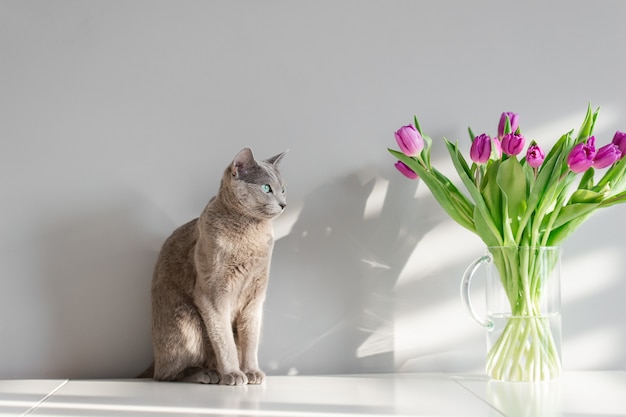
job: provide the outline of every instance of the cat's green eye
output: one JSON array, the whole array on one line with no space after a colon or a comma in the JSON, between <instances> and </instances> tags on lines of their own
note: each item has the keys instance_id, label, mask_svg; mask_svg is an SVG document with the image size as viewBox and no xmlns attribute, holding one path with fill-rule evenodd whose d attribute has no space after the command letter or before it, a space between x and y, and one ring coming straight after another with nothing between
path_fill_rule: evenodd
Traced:
<instances>
[{"instance_id":1,"label":"cat's green eye","mask_svg":"<svg viewBox=\"0 0 626 417\"><path fill-rule=\"evenodd\" d=\"M268 184L263 184L262 183L261 188L264 193L268 193L272 192L272 189L270 185Z\"/></svg>"}]
</instances>

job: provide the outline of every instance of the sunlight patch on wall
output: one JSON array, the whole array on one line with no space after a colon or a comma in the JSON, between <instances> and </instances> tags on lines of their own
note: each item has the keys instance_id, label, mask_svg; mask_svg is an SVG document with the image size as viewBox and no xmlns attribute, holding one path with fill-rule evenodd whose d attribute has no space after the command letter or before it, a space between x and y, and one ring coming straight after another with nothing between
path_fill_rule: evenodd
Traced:
<instances>
[{"instance_id":1,"label":"sunlight patch on wall","mask_svg":"<svg viewBox=\"0 0 626 417\"><path fill-rule=\"evenodd\" d=\"M295 203L289 203L283 214L282 214L273 222L274 228L274 237L276 241L290 234L293 227L297 221L304 206L302 202Z\"/></svg>"},{"instance_id":2,"label":"sunlight patch on wall","mask_svg":"<svg viewBox=\"0 0 626 417\"><path fill-rule=\"evenodd\" d=\"M428 307L420 306L419 311L403 311L395 317L394 339L396 368L401 369L405 363L416 357L444 354L454 352L465 347L466 341L476 334L476 327L471 325L467 320L463 320L464 316L460 303L457 299L449 299Z\"/></svg>"},{"instance_id":3,"label":"sunlight patch on wall","mask_svg":"<svg viewBox=\"0 0 626 417\"><path fill-rule=\"evenodd\" d=\"M371 268L374 269L374 268L385 269L391 269L391 266L387 265L388 264L383 264L374 260L362 259L361 260L362 262L366 264Z\"/></svg>"},{"instance_id":4,"label":"sunlight patch on wall","mask_svg":"<svg viewBox=\"0 0 626 417\"><path fill-rule=\"evenodd\" d=\"M570 338L565 342L562 350L563 358L563 365L566 370L588 370L606 369L609 364L617 363L623 351L624 341L621 335L621 329L616 326L603 326Z\"/></svg>"},{"instance_id":5,"label":"sunlight patch on wall","mask_svg":"<svg viewBox=\"0 0 626 417\"><path fill-rule=\"evenodd\" d=\"M425 233L400 274L394 289L396 299L394 313L394 365L396 370L409 371L440 369L447 370L476 368L476 363L472 357L477 349L481 354L484 347L481 343L468 350L467 341L475 339L483 330L473 323L465 311L459 296L458 288L464 268L474 259L482 255L485 245L473 234L465 230L452 220L446 218Z\"/></svg>"},{"instance_id":6,"label":"sunlight patch on wall","mask_svg":"<svg viewBox=\"0 0 626 417\"><path fill-rule=\"evenodd\" d=\"M613 248L604 247L600 249L587 251L584 255L579 255L575 257L568 257L565 251L563 255L561 274L561 281L563 298L569 303L590 297L590 296L605 291L616 284L620 278L621 264L623 255L618 249ZM593 277L593 279L583 279L586 277ZM569 277L577 278L579 279L569 279Z\"/></svg>"},{"instance_id":7,"label":"sunlight patch on wall","mask_svg":"<svg viewBox=\"0 0 626 417\"><path fill-rule=\"evenodd\" d=\"M581 112L558 118L552 118L550 122L545 123L538 127L534 128L530 126L523 131L524 136L530 140L535 140L545 149L552 146L562 135L573 129L576 136L585 116L586 109L581 109ZM598 143L604 144L610 142L613 136L613 132L608 131L605 127L617 123L620 119L619 113L611 108L602 106L600 110L597 123L594 130L594 134L598 139ZM592 102L592 112L598 107Z\"/></svg>"},{"instance_id":8,"label":"sunlight patch on wall","mask_svg":"<svg viewBox=\"0 0 626 417\"><path fill-rule=\"evenodd\" d=\"M415 277L425 276L432 272L437 270L453 261L461 259L470 259L474 256L479 257L482 253L481 242L479 238L465 230L452 220L446 220L435 227L428 233L424 237L418 244L415 250L404 267L399 276L398 285L405 281ZM461 276L457 277L460 281Z\"/></svg>"},{"instance_id":9,"label":"sunlight patch on wall","mask_svg":"<svg viewBox=\"0 0 626 417\"><path fill-rule=\"evenodd\" d=\"M363 218L367 220L378 217L381 214L387 193L389 182L388 180L378 177L370 194L367 199L365 204Z\"/></svg>"},{"instance_id":10,"label":"sunlight patch on wall","mask_svg":"<svg viewBox=\"0 0 626 417\"><path fill-rule=\"evenodd\" d=\"M393 327L390 322L380 327L370 334L366 340L357 348L356 354L357 358L362 358L376 355L391 352L394 350L393 339Z\"/></svg>"}]
</instances>

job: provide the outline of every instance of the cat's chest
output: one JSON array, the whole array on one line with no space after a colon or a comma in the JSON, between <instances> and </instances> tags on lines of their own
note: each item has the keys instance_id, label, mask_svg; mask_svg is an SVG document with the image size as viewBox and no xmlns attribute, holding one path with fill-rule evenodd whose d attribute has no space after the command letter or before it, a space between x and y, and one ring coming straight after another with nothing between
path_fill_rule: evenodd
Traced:
<instances>
[{"instance_id":1,"label":"cat's chest","mask_svg":"<svg viewBox=\"0 0 626 417\"><path fill-rule=\"evenodd\" d=\"M264 234L262 235L218 235L215 240L215 249L218 253L243 260L250 259L263 258L267 256L271 250L273 245L273 236L270 234Z\"/></svg>"},{"instance_id":2,"label":"cat's chest","mask_svg":"<svg viewBox=\"0 0 626 417\"><path fill-rule=\"evenodd\" d=\"M201 231L197 244L203 252L210 257L215 258L215 257L232 262L236 259L247 260L267 257L271 252L273 245L273 232L270 224L257 224L249 225L230 222L219 223L205 224L204 230Z\"/></svg>"},{"instance_id":3,"label":"cat's chest","mask_svg":"<svg viewBox=\"0 0 626 417\"><path fill-rule=\"evenodd\" d=\"M232 228L228 230L213 230L197 240L195 262L197 271L201 277L205 277L208 281L201 283L210 285L222 283L228 283L223 288L229 288L229 292L242 293L256 280L266 277L270 261L273 244L273 237L271 231L254 229L254 230L240 230L234 234Z\"/></svg>"}]
</instances>

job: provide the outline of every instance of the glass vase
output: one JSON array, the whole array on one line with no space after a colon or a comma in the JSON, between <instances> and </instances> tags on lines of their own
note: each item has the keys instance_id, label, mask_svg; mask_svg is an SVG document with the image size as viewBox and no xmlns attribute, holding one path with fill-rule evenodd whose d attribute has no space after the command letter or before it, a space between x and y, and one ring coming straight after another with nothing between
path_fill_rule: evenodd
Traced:
<instances>
[{"instance_id":1,"label":"glass vase","mask_svg":"<svg viewBox=\"0 0 626 417\"><path fill-rule=\"evenodd\" d=\"M484 255L470 264L463 276L461 287L461 296L471 316L487 330L487 345L486 372L491 379L504 381L523 381L527 382L552 380L559 377L561 372L561 325L560 302L560 265L561 247L512 247L488 247ZM474 276L482 269L486 270L485 292L486 296L486 317L478 314L470 298L470 285Z\"/></svg>"}]
</instances>

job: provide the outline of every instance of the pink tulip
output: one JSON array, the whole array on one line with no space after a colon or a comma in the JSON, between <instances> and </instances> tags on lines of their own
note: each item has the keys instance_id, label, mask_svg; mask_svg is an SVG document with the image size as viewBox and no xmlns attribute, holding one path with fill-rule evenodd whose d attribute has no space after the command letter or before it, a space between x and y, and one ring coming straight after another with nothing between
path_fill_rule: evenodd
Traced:
<instances>
[{"instance_id":1,"label":"pink tulip","mask_svg":"<svg viewBox=\"0 0 626 417\"><path fill-rule=\"evenodd\" d=\"M518 128L518 114L511 112L503 112L501 116L500 121L498 127L498 138L501 139L505 136L506 133L515 133ZM505 132L507 118L509 119L509 123L511 128L510 132Z\"/></svg>"},{"instance_id":2,"label":"pink tulip","mask_svg":"<svg viewBox=\"0 0 626 417\"><path fill-rule=\"evenodd\" d=\"M411 157L416 156L421 152L424 147L424 143L423 139L420 134L413 125L408 125L402 127L395 132L395 137L401 151L406 155Z\"/></svg>"},{"instance_id":3,"label":"pink tulip","mask_svg":"<svg viewBox=\"0 0 626 417\"><path fill-rule=\"evenodd\" d=\"M495 148L495 155L497 158L501 158L502 156L502 145L501 141L497 138L492 138L493 143Z\"/></svg>"},{"instance_id":4,"label":"pink tulip","mask_svg":"<svg viewBox=\"0 0 626 417\"><path fill-rule=\"evenodd\" d=\"M475 137L470 148L470 158L476 163L483 164L487 162L490 158L491 154L491 139L487 134L482 134L476 137Z\"/></svg>"},{"instance_id":5,"label":"pink tulip","mask_svg":"<svg viewBox=\"0 0 626 417\"><path fill-rule=\"evenodd\" d=\"M526 156L526 160L529 165L533 168L538 168L543 162L545 158L545 155L542 149L536 144L531 144L527 150Z\"/></svg>"},{"instance_id":6,"label":"pink tulip","mask_svg":"<svg viewBox=\"0 0 626 417\"><path fill-rule=\"evenodd\" d=\"M625 156L626 152L626 132L617 131L616 132L613 138L612 143L616 145L619 149L621 153L621 157L620 158Z\"/></svg>"},{"instance_id":7,"label":"pink tulip","mask_svg":"<svg viewBox=\"0 0 626 417\"><path fill-rule=\"evenodd\" d=\"M410 179L418 179L418 175L409 167L404 163L401 161L397 161L394 166L395 166L397 170Z\"/></svg>"},{"instance_id":8,"label":"pink tulip","mask_svg":"<svg viewBox=\"0 0 626 417\"><path fill-rule=\"evenodd\" d=\"M611 165L622 157L622 153L617 145L613 143L611 143L602 147L597 151L595 156L593 160L593 167L599 169L605 168Z\"/></svg>"},{"instance_id":9,"label":"pink tulip","mask_svg":"<svg viewBox=\"0 0 626 417\"><path fill-rule=\"evenodd\" d=\"M580 173L585 171L593 165L593 161L596 154L595 143L595 137L591 135L586 142L582 142L574 146L568 155L567 162L570 170L576 173Z\"/></svg>"},{"instance_id":10,"label":"pink tulip","mask_svg":"<svg viewBox=\"0 0 626 417\"><path fill-rule=\"evenodd\" d=\"M522 150L524 146L525 140L523 136L514 133L510 133L505 135L502 139L502 152L508 155L515 155L519 154Z\"/></svg>"}]
</instances>

